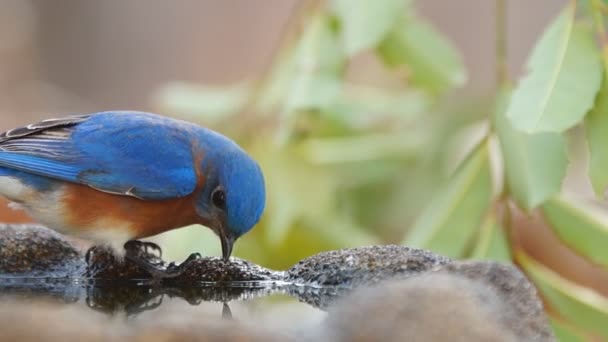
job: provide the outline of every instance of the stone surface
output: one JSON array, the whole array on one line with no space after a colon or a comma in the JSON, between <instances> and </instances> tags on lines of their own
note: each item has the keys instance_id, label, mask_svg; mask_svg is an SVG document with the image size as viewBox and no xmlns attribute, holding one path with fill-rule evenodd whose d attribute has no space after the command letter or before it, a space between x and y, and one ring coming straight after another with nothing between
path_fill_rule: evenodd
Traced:
<instances>
[{"instance_id":1,"label":"stone surface","mask_svg":"<svg viewBox=\"0 0 608 342\"><path fill-rule=\"evenodd\" d=\"M555 341L542 308L542 304L533 286L516 267L492 262L454 262L432 272L421 274L404 279L393 280L356 290L350 295L339 300L337 304L329 309L329 317L323 334L336 341L369 340L446 341Z\"/></svg>"},{"instance_id":2,"label":"stone surface","mask_svg":"<svg viewBox=\"0 0 608 342\"><path fill-rule=\"evenodd\" d=\"M89 266L85 263L84 253L71 245L65 237L45 227L34 225L0 225L0 277L16 276L23 277L38 277L59 278L64 277L83 278L112 281L139 280L149 280L153 278L151 274L137 264L127 259L118 258L111 250L101 247L97 247L95 253L90 254ZM199 258L187 264L180 276L162 281L168 284L202 282L265 281L283 280L283 273L269 270L242 259L234 258L227 262L220 258ZM152 253L142 255L150 264L165 270L169 265Z\"/></svg>"},{"instance_id":3,"label":"stone surface","mask_svg":"<svg viewBox=\"0 0 608 342\"><path fill-rule=\"evenodd\" d=\"M161 279L162 283L168 285L189 283L212 282L241 282L278 281L283 279L283 272L277 272L262 267L245 260L233 257L228 262L218 257L205 257L187 262L183 270L177 277ZM152 275L135 263L128 259L118 260L113 252L107 249L99 249L91 257L90 266L87 271L87 277L97 279L107 280L126 279L153 279ZM165 270L170 266L153 254L141 255L147 262L161 270Z\"/></svg>"},{"instance_id":4,"label":"stone surface","mask_svg":"<svg viewBox=\"0 0 608 342\"><path fill-rule=\"evenodd\" d=\"M299 284L315 286L341 286L352 287L364 284L372 284L387 279L398 277L405 277L424 272L430 271L450 262L450 259L425 250L393 245L385 245L381 246L372 246L338 250L320 253L299 262L287 271L286 280Z\"/></svg>"},{"instance_id":5,"label":"stone surface","mask_svg":"<svg viewBox=\"0 0 608 342\"><path fill-rule=\"evenodd\" d=\"M192 281L215 282L236 282L277 281L281 281L284 277L284 272L273 271L262 267L245 260L233 257L229 261L225 261L221 258L217 257L212 257L208 258L203 258L196 260L185 270L183 274L175 278L174 282Z\"/></svg>"},{"instance_id":6,"label":"stone surface","mask_svg":"<svg viewBox=\"0 0 608 342\"><path fill-rule=\"evenodd\" d=\"M495 308L496 317L500 318L502 325L518 333L519 340L542 341L552 340L552 333L547 322L543 309L543 305L534 286L519 269L511 265L507 265L494 262L472 261L463 261L450 264L444 266L441 271L462 276L480 284L489 289L493 290L494 294L492 303Z\"/></svg>"},{"instance_id":7,"label":"stone surface","mask_svg":"<svg viewBox=\"0 0 608 342\"><path fill-rule=\"evenodd\" d=\"M16 276L27 276L36 277L40 276L61 277L82 273L85 268L85 263L83 258L77 250L59 234L42 226L32 225L11 225L1 224L0 229L0 274L6 274Z\"/></svg>"},{"instance_id":8,"label":"stone surface","mask_svg":"<svg viewBox=\"0 0 608 342\"><path fill-rule=\"evenodd\" d=\"M114 314L124 311L130 316L149 310L144 319L113 319L111 315L99 315L75 305L61 305L44 302L30 303L21 301L3 302L0 306L0 340L34 341L43 339L47 341L82 340L117 341L123 340L150 341L184 340L195 341L279 341L291 340L306 341L535 341L554 341L541 312L535 310L538 299L534 298L528 314L513 316L512 298L494 285L509 283L505 278L521 278L514 272L497 270L503 267L495 264L481 267L500 274L501 281L472 278L446 270L420 274L403 279L393 279L357 289L330 308L326 319L316 326L301 329L299 334L293 336L293 327L299 324L298 320L276 325L258 324L254 321L231 320L230 316L202 312L172 308L159 309L162 302L155 288L142 288L139 296L133 297L131 293L114 293L116 297L123 297L124 306L89 306L97 311ZM105 292L100 299L115 303ZM526 295L515 297L526 301ZM211 295L212 300L225 300ZM535 327L536 322L544 323Z\"/></svg>"},{"instance_id":9,"label":"stone surface","mask_svg":"<svg viewBox=\"0 0 608 342\"><path fill-rule=\"evenodd\" d=\"M129 339L147 341L181 339L203 341L226 340L244 340L257 341L294 339L284 329L259 327L241 322L226 322L217 317L192 317L181 312L174 312L169 315L158 314L164 298L180 297L193 306L205 301L225 303L278 293L284 293L328 312L327 320L313 329L302 328L298 340L325 340L346 341L355 340L460 341L549 341L554 340L535 289L517 267L490 262L457 261L423 250L394 245L361 247L321 253L301 261L285 272L272 271L238 258L225 261L220 258L194 258L181 265L166 264L158 255L143 249L136 249L148 265L163 270L183 270L176 277L162 279L153 276L151 268L143 268L129 258L118 258L109 249L99 248L90 255L88 268L82 254L60 235L40 226L22 226L0 225L0 292L3 302L0 306L0 340L85 340L118 340ZM112 315L122 311L131 317L150 311L156 318L135 324L126 324L93 315L94 311ZM58 299L61 304L27 304L40 296ZM22 299L6 303L6 297ZM68 309L66 303L78 302Z\"/></svg>"}]
</instances>

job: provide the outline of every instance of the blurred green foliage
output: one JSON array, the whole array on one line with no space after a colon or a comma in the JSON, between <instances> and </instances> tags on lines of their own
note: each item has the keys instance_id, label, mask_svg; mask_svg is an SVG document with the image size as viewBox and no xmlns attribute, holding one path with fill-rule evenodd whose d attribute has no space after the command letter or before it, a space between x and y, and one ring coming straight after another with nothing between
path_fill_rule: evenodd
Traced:
<instances>
[{"instance_id":1,"label":"blurred green foliage","mask_svg":"<svg viewBox=\"0 0 608 342\"><path fill-rule=\"evenodd\" d=\"M469 115L447 122L435 110L445 92L465 82L465 71L457 52L445 38L418 15L410 2L402 0L384 0L376 2L336 0L314 3L300 12L301 24L290 32L264 79L221 88L179 83L169 84L158 93L157 102L168 111L217 129L236 139L260 164L266 176L268 200L266 211L260 224L237 243L235 254L270 267L285 268L305 257L323 250L388 242L398 243L417 214L449 173L443 143L470 123ZM179 259L194 249L212 254L217 252L217 240L206 233L190 229L163 238L172 240L164 245L182 247L173 251L168 249L169 256ZM349 80L350 65L362 54L371 55L393 80L393 84L385 86Z\"/></svg>"},{"instance_id":2,"label":"blurred green foliage","mask_svg":"<svg viewBox=\"0 0 608 342\"><path fill-rule=\"evenodd\" d=\"M524 78L514 87L503 77L507 73L500 69L494 102L464 107L446 94L465 83L467 75L457 51L437 30L416 12L410 0L362 1L310 1L300 14L297 27L292 28L263 79L222 88L175 83L161 90L156 100L167 111L211 126L234 138L259 161L267 179L268 207L259 225L237 243L236 255L279 270L322 250L379 243L400 243L430 249L453 257L516 261L537 285L552 309L552 323L560 338L577 340L581 335L607 337L608 300L595 291L561 277L510 244L509 237L511 208L535 213L543 219L569 247L593 263L607 266L608 221L588 206L560 193L568 165L569 128L585 125L589 149L589 178L601 200L608 185L608 118L606 82L608 71L608 48L595 42L608 42L603 23L608 6L600 0L572 1L550 24L531 53ZM220 245L208 231L189 229L164 236L170 257L179 259L194 250L217 254ZM363 56L381 67L389 81L385 83L353 81L351 77ZM497 63L500 67L506 39L497 29Z\"/></svg>"}]
</instances>

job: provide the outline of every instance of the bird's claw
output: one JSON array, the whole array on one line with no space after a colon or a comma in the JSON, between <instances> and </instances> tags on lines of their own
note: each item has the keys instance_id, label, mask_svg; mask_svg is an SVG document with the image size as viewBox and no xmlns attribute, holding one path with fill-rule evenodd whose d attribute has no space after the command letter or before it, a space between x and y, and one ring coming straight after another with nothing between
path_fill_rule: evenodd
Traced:
<instances>
[{"instance_id":1,"label":"bird's claw","mask_svg":"<svg viewBox=\"0 0 608 342\"><path fill-rule=\"evenodd\" d=\"M180 264L176 264L173 262L168 265L167 270L168 273L177 274L176 276L178 276L182 274L193 262L202 258L202 256L198 253L192 253L188 258L181 263Z\"/></svg>"},{"instance_id":2,"label":"bird's claw","mask_svg":"<svg viewBox=\"0 0 608 342\"><path fill-rule=\"evenodd\" d=\"M132 253L136 255L140 255L151 256L158 259L162 259L162 249L156 244L152 242L143 241L135 240L130 240L125 243L124 247L127 253Z\"/></svg>"},{"instance_id":3,"label":"bird's claw","mask_svg":"<svg viewBox=\"0 0 608 342\"><path fill-rule=\"evenodd\" d=\"M125 258L134 263L147 272L155 279L158 280L169 279L178 277L186 271L192 263L201 258L200 253L193 253L183 262L179 264L172 262L167 267L159 267L159 264L151 262L148 258L139 254L126 253Z\"/></svg>"}]
</instances>

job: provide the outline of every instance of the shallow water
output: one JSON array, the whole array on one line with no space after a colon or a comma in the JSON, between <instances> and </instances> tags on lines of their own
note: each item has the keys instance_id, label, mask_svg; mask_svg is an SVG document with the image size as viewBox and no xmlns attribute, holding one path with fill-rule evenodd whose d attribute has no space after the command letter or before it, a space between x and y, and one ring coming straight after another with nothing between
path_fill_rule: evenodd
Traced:
<instances>
[{"instance_id":1,"label":"shallow water","mask_svg":"<svg viewBox=\"0 0 608 342\"><path fill-rule=\"evenodd\" d=\"M168 308L198 312L214 313L225 319L249 320L254 318L258 321L278 317L288 320L295 319L303 323L308 320L313 325L326 315L322 308L327 306L336 299L338 294L347 290L297 286L286 282L276 281L255 281L222 283L204 282L195 285L191 284L182 287L161 285L149 280L110 281L58 278L30 278L1 276L0 281L0 301L7 300L31 301L43 299L78 306L107 314L132 318L142 316L151 311L161 311ZM297 316L290 319L289 315Z\"/></svg>"},{"instance_id":2,"label":"shallow water","mask_svg":"<svg viewBox=\"0 0 608 342\"><path fill-rule=\"evenodd\" d=\"M69 249L68 259L41 257L38 253L22 254L30 244L28 239L9 238L5 248L13 248L6 258L0 258L0 267L4 261L4 273L0 273L0 340L89 340L96 338L100 341L134 339L149 341L168 339L204 340L301 341L350 340L364 336L369 340L410 340L414 335L420 340L454 340L455 333L461 340L474 341L498 340L513 335L512 340L554 341L542 310L542 305L533 287L515 267L491 262L455 262L427 251L398 246L373 246L327 252L305 259L286 271L273 271L240 259L201 258L194 261L179 276L154 280L132 264L101 261L90 273L80 254ZM362 288L339 303L335 302L356 288ZM64 249L58 249L57 256L65 256ZM45 277L32 277L42 273Z\"/></svg>"}]
</instances>

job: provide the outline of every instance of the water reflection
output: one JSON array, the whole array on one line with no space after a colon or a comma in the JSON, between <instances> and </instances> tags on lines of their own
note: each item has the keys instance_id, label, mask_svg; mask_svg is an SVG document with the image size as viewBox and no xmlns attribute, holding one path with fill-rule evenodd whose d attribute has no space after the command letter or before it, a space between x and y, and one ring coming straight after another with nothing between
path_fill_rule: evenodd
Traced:
<instances>
[{"instance_id":1,"label":"water reflection","mask_svg":"<svg viewBox=\"0 0 608 342\"><path fill-rule=\"evenodd\" d=\"M202 283L197 286L163 286L145 281L113 282L95 282L65 279L40 279L0 278L0 297L29 299L38 298L51 298L66 303L82 302L89 308L96 311L112 315L124 312L129 318L145 312L157 310L167 303L175 299L181 299L193 306L197 306L204 302L221 303L222 307L218 315L225 319L233 319L232 303L249 301L258 298L280 295L291 297L318 309L324 309L348 290L337 288L316 288L299 286L278 282L248 282L216 284L212 283Z\"/></svg>"},{"instance_id":2,"label":"water reflection","mask_svg":"<svg viewBox=\"0 0 608 342\"><path fill-rule=\"evenodd\" d=\"M222 319L227 320L232 320L233 318L232 312L228 304L229 303L223 303L222 312Z\"/></svg>"}]
</instances>

